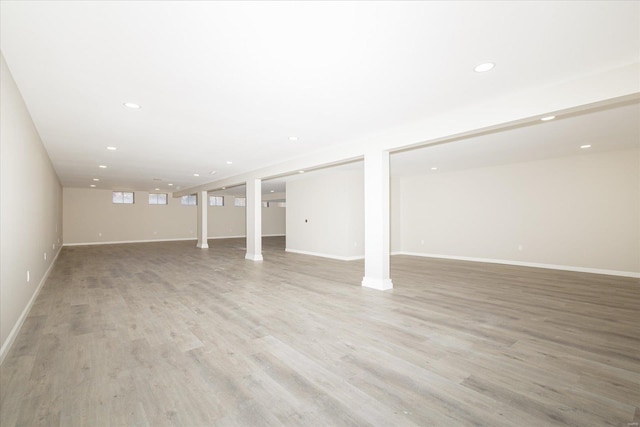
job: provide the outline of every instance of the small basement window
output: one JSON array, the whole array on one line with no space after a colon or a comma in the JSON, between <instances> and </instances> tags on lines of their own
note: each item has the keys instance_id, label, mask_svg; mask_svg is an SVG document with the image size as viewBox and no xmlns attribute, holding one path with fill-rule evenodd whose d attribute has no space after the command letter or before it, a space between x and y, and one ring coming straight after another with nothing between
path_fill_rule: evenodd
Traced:
<instances>
[{"instance_id":1,"label":"small basement window","mask_svg":"<svg viewBox=\"0 0 640 427\"><path fill-rule=\"evenodd\" d=\"M209 206L224 206L224 197L222 196L216 196L210 195L209 198Z\"/></svg>"},{"instance_id":2,"label":"small basement window","mask_svg":"<svg viewBox=\"0 0 640 427\"><path fill-rule=\"evenodd\" d=\"M112 202L115 204L134 204L134 193L132 192L124 192L114 191L112 194Z\"/></svg>"},{"instance_id":3,"label":"small basement window","mask_svg":"<svg viewBox=\"0 0 640 427\"><path fill-rule=\"evenodd\" d=\"M181 204L183 205L192 206L196 206L197 204L197 195L193 194L195 195L186 195L181 197Z\"/></svg>"},{"instance_id":4,"label":"small basement window","mask_svg":"<svg viewBox=\"0 0 640 427\"><path fill-rule=\"evenodd\" d=\"M165 193L161 193L157 194L149 194L149 204L152 205L167 205L168 203L168 195Z\"/></svg>"}]
</instances>

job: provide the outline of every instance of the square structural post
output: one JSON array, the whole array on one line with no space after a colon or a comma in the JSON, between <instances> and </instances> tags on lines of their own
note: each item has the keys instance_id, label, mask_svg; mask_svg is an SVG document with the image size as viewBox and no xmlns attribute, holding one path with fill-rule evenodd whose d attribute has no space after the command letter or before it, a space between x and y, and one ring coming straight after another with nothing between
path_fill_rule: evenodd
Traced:
<instances>
[{"instance_id":1,"label":"square structural post","mask_svg":"<svg viewBox=\"0 0 640 427\"><path fill-rule=\"evenodd\" d=\"M364 220L365 272L361 286L381 290L393 289L393 285L390 276L390 208L389 187L390 183L389 164L389 152L380 150L372 150L365 153L364 160Z\"/></svg>"},{"instance_id":2,"label":"square structural post","mask_svg":"<svg viewBox=\"0 0 640 427\"><path fill-rule=\"evenodd\" d=\"M198 237L197 247L203 249L208 249L208 231L207 224L208 226L207 209L208 204L207 195L207 191L200 191L197 195L197 239Z\"/></svg>"},{"instance_id":3,"label":"square structural post","mask_svg":"<svg viewBox=\"0 0 640 427\"><path fill-rule=\"evenodd\" d=\"M253 179L246 182L246 251L245 259L256 261L263 261L262 250L262 200L261 179Z\"/></svg>"}]
</instances>

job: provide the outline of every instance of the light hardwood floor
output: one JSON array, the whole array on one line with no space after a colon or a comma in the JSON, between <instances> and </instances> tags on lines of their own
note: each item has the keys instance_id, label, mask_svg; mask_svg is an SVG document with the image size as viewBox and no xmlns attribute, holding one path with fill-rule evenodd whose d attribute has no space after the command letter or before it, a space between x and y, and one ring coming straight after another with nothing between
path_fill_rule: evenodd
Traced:
<instances>
[{"instance_id":1,"label":"light hardwood floor","mask_svg":"<svg viewBox=\"0 0 640 427\"><path fill-rule=\"evenodd\" d=\"M244 260L244 239L212 240L208 250L196 249L194 241L64 248L0 372L0 425L129 426L207 425L400 426L625 426L640 422L640 280L549 270L400 256L392 258L393 291L381 292L360 287L364 263L335 261L284 252L284 238L266 238L263 264Z\"/></svg>"}]
</instances>

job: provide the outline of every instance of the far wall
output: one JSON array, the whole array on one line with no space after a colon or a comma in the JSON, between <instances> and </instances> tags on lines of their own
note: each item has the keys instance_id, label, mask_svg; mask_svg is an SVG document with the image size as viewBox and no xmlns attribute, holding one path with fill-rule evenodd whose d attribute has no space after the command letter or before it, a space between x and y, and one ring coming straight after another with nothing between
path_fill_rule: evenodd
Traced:
<instances>
[{"instance_id":1,"label":"far wall","mask_svg":"<svg viewBox=\"0 0 640 427\"><path fill-rule=\"evenodd\" d=\"M327 171L310 172L287 182L287 211L286 226L287 232L286 251L346 260L363 258L364 254L364 189L363 171Z\"/></svg>"},{"instance_id":2,"label":"far wall","mask_svg":"<svg viewBox=\"0 0 640 427\"><path fill-rule=\"evenodd\" d=\"M580 153L574 156L449 172L441 170L418 176L392 176L390 188L391 252L395 254L441 257L525 265L640 277L640 151L630 151ZM360 171L329 170L297 177L287 183L287 251L349 260L363 257L364 233L363 177Z\"/></svg>"},{"instance_id":3,"label":"far wall","mask_svg":"<svg viewBox=\"0 0 640 427\"><path fill-rule=\"evenodd\" d=\"M412 177L402 177L399 184L401 205L394 210L400 218L400 242L394 239L394 251L406 254L469 258L491 261L546 265L587 270L599 270L604 273L640 273L640 151L632 150L588 154L453 172L441 172Z\"/></svg>"},{"instance_id":4,"label":"far wall","mask_svg":"<svg viewBox=\"0 0 640 427\"><path fill-rule=\"evenodd\" d=\"M196 239L197 225L197 214L195 206L182 206L179 198L173 198L169 195L168 205L148 205L148 192L135 191L135 203L131 205L112 203L112 190L73 188L63 188L63 202L64 244L85 244L119 242ZM246 232L245 207L234 207L234 197L226 195L224 207L208 206L208 238L244 237ZM285 234L285 207L262 207L262 230L264 236Z\"/></svg>"}]
</instances>

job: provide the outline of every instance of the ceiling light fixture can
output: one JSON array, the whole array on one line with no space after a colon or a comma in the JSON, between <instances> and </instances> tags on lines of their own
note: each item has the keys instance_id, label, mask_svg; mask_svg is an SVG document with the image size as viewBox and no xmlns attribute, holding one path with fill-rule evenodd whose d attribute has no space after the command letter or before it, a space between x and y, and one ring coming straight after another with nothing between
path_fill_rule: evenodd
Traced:
<instances>
[{"instance_id":1,"label":"ceiling light fixture can","mask_svg":"<svg viewBox=\"0 0 640 427\"><path fill-rule=\"evenodd\" d=\"M478 64L478 65L474 67L474 71L478 73L481 73L489 71L495 67L495 63L490 62L486 62L484 63Z\"/></svg>"},{"instance_id":2,"label":"ceiling light fixture can","mask_svg":"<svg viewBox=\"0 0 640 427\"><path fill-rule=\"evenodd\" d=\"M125 102L123 105L128 108L131 109L140 109L141 107L139 104L131 102Z\"/></svg>"},{"instance_id":3,"label":"ceiling light fixture can","mask_svg":"<svg viewBox=\"0 0 640 427\"><path fill-rule=\"evenodd\" d=\"M584 144L586 145L581 145L580 148L583 149L587 149L593 147L589 144Z\"/></svg>"}]
</instances>

